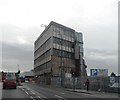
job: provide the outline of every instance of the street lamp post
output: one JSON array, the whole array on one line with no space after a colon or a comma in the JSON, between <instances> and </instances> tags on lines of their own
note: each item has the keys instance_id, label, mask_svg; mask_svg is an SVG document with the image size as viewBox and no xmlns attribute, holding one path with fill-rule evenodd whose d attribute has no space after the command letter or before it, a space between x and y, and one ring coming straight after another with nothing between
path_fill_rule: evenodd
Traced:
<instances>
[{"instance_id":1,"label":"street lamp post","mask_svg":"<svg viewBox=\"0 0 120 100\"><path fill-rule=\"evenodd\" d=\"M73 72L73 91L75 91L75 72Z\"/></svg>"},{"instance_id":2,"label":"street lamp post","mask_svg":"<svg viewBox=\"0 0 120 100\"><path fill-rule=\"evenodd\" d=\"M47 25L43 24L41 24L41 27L45 27L46 29Z\"/></svg>"}]
</instances>

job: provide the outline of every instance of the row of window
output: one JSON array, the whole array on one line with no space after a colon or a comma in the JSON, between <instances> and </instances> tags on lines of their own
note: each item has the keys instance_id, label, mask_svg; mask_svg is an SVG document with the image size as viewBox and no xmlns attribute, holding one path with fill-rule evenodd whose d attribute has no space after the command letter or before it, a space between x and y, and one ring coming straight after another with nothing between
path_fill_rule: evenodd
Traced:
<instances>
[{"instance_id":1,"label":"row of window","mask_svg":"<svg viewBox=\"0 0 120 100\"><path fill-rule=\"evenodd\" d=\"M49 29L48 29L44 31L43 31L36 41L35 44L36 49L38 46L42 45L41 42L41 41L44 42L49 38L50 38L50 36Z\"/></svg>"},{"instance_id":2,"label":"row of window","mask_svg":"<svg viewBox=\"0 0 120 100\"><path fill-rule=\"evenodd\" d=\"M49 50L37 58L34 62L34 64L35 64L45 59L45 58L50 56L50 50Z\"/></svg>"},{"instance_id":3,"label":"row of window","mask_svg":"<svg viewBox=\"0 0 120 100\"><path fill-rule=\"evenodd\" d=\"M53 49L53 55L56 56L61 57L62 55L63 58L67 58L74 59L74 53L69 52L61 50L55 49Z\"/></svg>"},{"instance_id":4,"label":"row of window","mask_svg":"<svg viewBox=\"0 0 120 100\"><path fill-rule=\"evenodd\" d=\"M51 62L50 61L48 62L43 64L35 68L36 73L38 71L40 71L46 69L47 69L51 66Z\"/></svg>"},{"instance_id":5,"label":"row of window","mask_svg":"<svg viewBox=\"0 0 120 100\"><path fill-rule=\"evenodd\" d=\"M73 48L74 46L73 42L70 42L56 37L53 37L53 43L54 43L65 46L65 47L69 47Z\"/></svg>"},{"instance_id":6,"label":"row of window","mask_svg":"<svg viewBox=\"0 0 120 100\"><path fill-rule=\"evenodd\" d=\"M53 26L52 30L54 31L52 32L58 33L62 33L67 36L72 37L74 37L74 32L70 31L71 30L64 29L59 27Z\"/></svg>"},{"instance_id":7,"label":"row of window","mask_svg":"<svg viewBox=\"0 0 120 100\"><path fill-rule=\"evenodd\" d=\"M44 51L47 46L50 45L50 39L52 38L49 38L45 43L38 48L39 49L35 51L34 56L35 56L41 52L42 51Z\"/></svg>"}]
</instances>

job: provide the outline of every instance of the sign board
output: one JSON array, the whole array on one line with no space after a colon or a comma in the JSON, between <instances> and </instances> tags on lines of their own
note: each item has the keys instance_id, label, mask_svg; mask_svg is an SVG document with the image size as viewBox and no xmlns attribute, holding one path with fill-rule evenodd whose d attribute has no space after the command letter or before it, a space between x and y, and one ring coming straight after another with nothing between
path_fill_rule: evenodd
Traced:
<instances>
[{"instance_id":1,"label":"sign board","mask_svg":"<svg viewBox=\"0 0 120 100\"><path fill-rule=\"evenodd\" d=\"M98 69L98 76L108 76L108 69Z\"/></svg>"},{"instance_id":2,"label":"sign board","mask_svg":"<svg viewBox=\"0 0 120 100\"><path fill-rule=\"evenodd\" d=\"M115 83L115 77L110 77L110 83Z\"/></svg>"},{"instance_id":3,"label":"sign board","mask_svg":"<svg viewBox=\"0 0 120 100\"><path fill-rule=\"evenodd\" d=\"M108 69L90 69L90 75L93 76L108 76Z\"/></svg>"},{"instance_id":4,"label":"sign board","mask_svg":"<svg viewBox=\"0 0 120 100\"><path fill-rule=\"evenodd\" d=\"M92 69L90 70L91 76L97 76L98 74L98 73L97 69Z\"/></svg>"}]
</instances>

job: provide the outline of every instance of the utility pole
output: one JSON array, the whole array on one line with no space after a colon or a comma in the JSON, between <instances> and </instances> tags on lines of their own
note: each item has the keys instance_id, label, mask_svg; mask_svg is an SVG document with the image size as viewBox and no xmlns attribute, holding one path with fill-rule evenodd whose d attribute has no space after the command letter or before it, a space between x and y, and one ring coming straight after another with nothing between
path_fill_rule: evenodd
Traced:
<instances>
[{"instance_id":1,"label":"utility pole","mask_svg":"<svg viewBox=\"0 0 120 100\"><path fill-rule=\"evenodd\" d=\"M73 91L75 91L75 72L73 72Z\"/></svg>"},{"instance_id":2,"label":"utility pole","mask_svg":"<svg viewBox=\"0 0 120 100\"><path fill-rule=\"evenodd\" d=\"M19 63L18 65L18 71L19 69Z\"/></svg>"},{"instance_id":3,"label":"utility pole","mask_svg":"<svg viewBox=\"0 0 120 100\"><path fill-rule=\"evenodd\" d=\"M18 86L20 83L20 78L19 80L20 76L19 77L20 73L19 64L18 65L18 72L16 73L17 81Z\"/></svg>"}]
</instances>

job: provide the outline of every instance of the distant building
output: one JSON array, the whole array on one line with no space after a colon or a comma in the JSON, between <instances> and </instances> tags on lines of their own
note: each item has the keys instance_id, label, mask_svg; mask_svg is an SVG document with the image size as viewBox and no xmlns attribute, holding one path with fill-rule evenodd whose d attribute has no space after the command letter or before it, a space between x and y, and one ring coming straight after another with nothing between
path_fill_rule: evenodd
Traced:
<instances>
[{"instance_id":1,"label":"distant building","mask_svg":"<svg viewBox=\"0 0 120 100\"><path fill-rule=\"evenodd\" d=\"M29 71L20 73L20 77L31 78L33 78L34 77L33 70L31 70Z\"/></svg>"},{"instance_id":2,"label":"distant building","mask_svg":"<svg viewBox=\"0 0 120 100\"><path fill-rule=\"evenodd\" d=\"M34 44L34 75L37 76L41 76L56 77L60 77L61 75L65 77L67 77L67 73L69 76L71 73L75 75L76 76L85 76L87 75L86 71L86 67L85 62L83 58L84 54L83 45L83 40L82 33L80 32L76 32L76 31L72 29L57 23L52 21L45 29L42 33L37 39Z\"/></svg>"}]
</instances>

